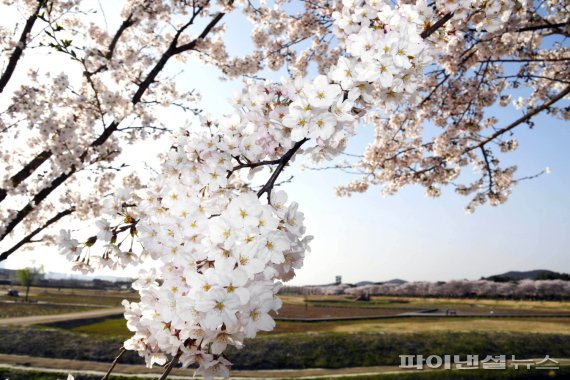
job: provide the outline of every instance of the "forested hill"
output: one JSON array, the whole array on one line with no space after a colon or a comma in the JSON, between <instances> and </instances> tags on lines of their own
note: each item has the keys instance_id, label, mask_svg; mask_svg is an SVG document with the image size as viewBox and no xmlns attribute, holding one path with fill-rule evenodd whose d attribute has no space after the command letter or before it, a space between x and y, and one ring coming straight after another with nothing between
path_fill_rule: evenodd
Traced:
<instances>
[{"instance_id":1,"label":"forested hill","mask_svg":"<svg viewBox=\"0 0 570 380\"><path fill-rule=\"evenodd\" d=\"M566 273L561 273L548 270L531 270L529 271L510 271L505 273L482 278L482 279L492 281L498 282L502 282L517 281L525 279L538 280L553 280L558 279L566 281L570 281L570 275Z\"/></svg>"}]
</instances>

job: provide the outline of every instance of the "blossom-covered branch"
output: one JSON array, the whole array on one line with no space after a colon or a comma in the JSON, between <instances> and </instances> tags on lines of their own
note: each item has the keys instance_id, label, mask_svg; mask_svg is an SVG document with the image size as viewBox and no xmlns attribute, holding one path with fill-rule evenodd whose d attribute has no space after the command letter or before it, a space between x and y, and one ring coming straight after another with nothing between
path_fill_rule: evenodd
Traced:
<instances>
[{"instance_id":1,"label":"blossom-covered branch","mask_svg":"<svg viewBox=\"0 0 570 380\"><path fill-rule=\"evenodd\" d=\"M64 210L68 200L75 199L75 218L84 219L97 212L97 194L109 189L114 179L123 173L107 174L98 178L89 198L76 187L77 179L89 177L82 174L87 165L96 167L95 163L112 162L121 156L121 146L152 135L157 136L171 128L156 118L156 110L176 103L181 109L193 111L198 107L189 106L199 98L195 93L181 93L171 78L159 78L170 58L194 52L200 57L217 66L231 67L227 74L232 76L259 71L266 49L274 51L274 40L256 40L257 54L237 59L228 55L220 39L224 32L223 15L239 10L248 15L252 9L250 4L217 4L207 1L169 3L165 2L141 3L134 0L124 1L123 20L111 36L88 18L81 0L65 2L51 1L30 2L21 0L17 5L22 13L29 15L26 23L11 25L8 17L4 21L8 25L0 27L1 36L23 25L19 41L4 40L14 53L6 57L7 64L2 76L2 83L7 84L16 64L26 64L24 52L30 45L37 51L54 49L62 62L68 59L82 75L82 80L71 80L67 73L51 73L47 66L29 73L29 83L10 87L12 103L8 104L0 124L0 142L7 147L12 140L26 141L31 149L23 149L20 144L13 145L15 149L3 151L3 166L0 188L1 217L0 238L5 245L13 234L26 234L47 220L49 211L54 208ZM295 16L275 7L271 14L264 14L282 22L282 27L262 32L293 49L301 35L313 36L315 32L308 29L293 31L301 24ZM199 20L204 25L193 38L191 30ZM140 125L136 128L119 127L135 121ZM284 64L272 59L271 67L277 69ZM310 23L322 9L302 21ZM28 126L32 132L23 134L23 126ZM256 27L255 38L259 37L261 29ZM291 45L286 35L291 35ZM129 132L118 135L118 131Z\"/></svg>"}]
</instances>

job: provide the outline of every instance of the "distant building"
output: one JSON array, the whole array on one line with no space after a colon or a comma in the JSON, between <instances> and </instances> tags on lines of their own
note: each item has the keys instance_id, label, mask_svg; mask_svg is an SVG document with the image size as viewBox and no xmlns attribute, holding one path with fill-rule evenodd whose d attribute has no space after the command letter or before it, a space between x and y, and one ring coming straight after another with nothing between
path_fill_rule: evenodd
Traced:
<instances>
[{"instance_id":1,"label":"distant building","mask_svg":"<svg viewBox=\"0 0 570 380\"><path fill-rule=\"evenodd\" d=\"M335 275L335 285L340 285L342 282L342 277L341 275L337 275L336 277Z\"/></svg>"}]
</instances>

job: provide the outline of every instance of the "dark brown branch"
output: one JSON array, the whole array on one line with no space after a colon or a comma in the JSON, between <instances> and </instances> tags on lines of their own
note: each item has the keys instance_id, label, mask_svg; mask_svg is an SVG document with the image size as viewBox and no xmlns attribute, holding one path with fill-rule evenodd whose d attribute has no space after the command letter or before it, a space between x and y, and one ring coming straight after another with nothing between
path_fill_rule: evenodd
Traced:
<instances>
[{"instance_id":1,"label":"dark brown branch","mask_svg":"<svg viewBox=\"0 0 570 380\"><path fill-rule=\"evenodd\" d=\"M476 149L480 148L507 132L528 121L533 117L539 113L547 109L559 100L563 99L566 95L570 94L570 86L568 86L557 95L541 106L534 109L505 127L497 131L493 134L477 144L466 149L463 153L464 154Z\"/></svg>"},{"instance_id":2,"label":"dark brown branch","mask_svg":"<svg viewBox=\"0 0 570 380\"><path fill-rule=\"evenodd\" d=\"M479 68L476 73L476 77L481 76L475 91L472 92L472 96L468 104L464 110L459 118L455 122L454 120L454 125L459 125L464 118L467 113L471 108L473 104L478 98L480 90L482 86L485 82L485 77L489 67L489 62L485 61L484 63L481 63ZM484 71L481 73L481 69ZM484 67L483 69L483 65L485 65Z\"/></svg>"},{"instance_id":3,"label":"dark brown branch","mask_svg":"<svg viewBox=\"0 0 570 380\"><path fill-rule=\"evenodd\" d=\"M240 170L244 168L253 168L261 166L270 165L276 165L280 163L282 159L278 159L274 160L270 160L257 162L249 163L241 163L230 170L228 170L228 173L226 178L230 178L233 173L238 170Z\"/></svg>"},{"instance_id":4,"label":"dark brown branch","mask_svg":"<svg viewBox=\"0 0 570 380\"><path fill-rule=\"evenodd\" d=\"M0 78L0 93L2 93L5 87L9 81L15 70L18 62L22 55L23 51L26 47L29 34L30 34L35 22L38 18L39 12L44 4L44 1L38 1L38 5L34 13L28 18L20 36L18 43L9 59L6 69Z\"/></svg>"},{"instance_id":5,"label":"dark brown branch","mask_svg":"<svg viewBox=\"0 0 570 380\"><path fill-rule=\"evenodd\" d=\"M453 17L453 14L454 13L450 12L444 15L444 16L431 26L427 29L423 31L420 35L423 39L427 38L431 35L441 27L448 21Z\"/></svg>"},{"instance_id":6,"label":"dark brown branch","mask_svg":"<svg viewBox=\"0 0 570 380\"><path fill-rule=\"evenodd\" d=\"M139 86L132 99L132 104L137 104L151 84L155 82L156 78L171 57L194 48L198 42L205 38L207 35L221 19L224 15L224 13L220 12L215 16L196 39L185 45L177 46L179 38L184 30L188 28L194 21L201 9L200 9L196 12L195 12L189 22L179 29L172 40L167 50L165 51L156 64Z\"/></svg>"},{"instance_id":7,"label":"dark brown branch","mask_svg":"<svg viewBox=\"0 0 570 380\"><path fill-rule=\"evenodd\" d=\"M279 164L265 185L258 191L257 196L260 197L265 193L267 193L270 200L270 193L274 186L277 179L287 164L304 143L308 141L308 137L298 142L288 151L281 157Z\"/></svg>"},{"instance_id":8,"label":"dark brown branch","mask_svg":"<svg viewBox=\"0 0 570 380\"><path fill-rule=\"evenodd\" d=\"M38 167L52 156L52 151L43 151L37 155L16 174L10 178L11 183L13 187L16 187L36 170ZM7 190L3 189L0 189L0 203L6 198L7 194Z\"/></svg>"},{"instance_id":9,"label":"dark brown branch","mask_svg":"<svg viewBox=\"0 0 570 380\"><path fill-rule=\"evenodd\" d=\"M126 350L124 347L121 347L119 354L116 357L112 363L111 366L107 372L101 379L102 380L108 380L109 377L114 368L123 355L125 354Z\"/></svg>"},{"instance_id":10,"label":"dark brown branch","mask_svg":"<svg viewBox=\"0 0 570 380\"><path fill-rule=\"evenodd\" d=\"M104 56L108 60L112 59L118 42L125 30L134 25L136 21L132 19L134 18L132 12L121 24L117 30ZM109 68L106 64L102 64L102 65L92 72L85 70L84 75L88 78L101 72L105 71Z\"/></svg>"},{"instance_id":11,"label":"dark brown branch","mask_svg":"<svg viewBox=\"0 0 570 380\"><path fill-rule=\"evenodd\" d=\"M165 370L161 376L158 380L166 380L171 371L177 363L181 355L182 355L182 351L180 349L178 352L173 358L167 366Z\"/></svg>"},{"instance_id":12,"label":"dark brown branch","mask_svg":"<svg viewBox=\"0 0 570 380\"><path fill-rule=\"evenodd\" d=\"M204 29L202 33L195 39L188 44L182 45L176 48L175 53L176 54L193 49L199 41L204 39L223 17L226 14L222 12L218 12L216 15Z\"/></svg>"},{"instance_id":13,"label":"dark brown branch","mask_svg":"<svg viewBox=\"0 0 570 380\"><path fill-rule=\"evenodd\" d=\"M7 224L4 230L0 236L0 241L2 241L8 234L12 232L17 225L24 220L24 218L30 214L34 210L36 206L40 203L52 192L63 183L77 171L76 167L72 167L67 173L63 173L54 180L53 180L49 186L44 188L34 196L28 204L18 211L14 218Z\"/></svg>"},{"instance_id":14,"label":"dark brown branch","mask_svg":"<svg viewBox=\"0 0 570 380\"><path fill-rule=\"evenodd\" d=\"M489 178L489 184L488 188L490 193L494 193L493 190L494 183L493 182L493 171L490 164L488 157L488 154L484 147L482 147L484 146L480 147L484 160L488 178Z\"/></svg>"},{"instance_id":15,"label":"dark brown branch","mask_svg":"<svg viewBox=\"0 0 570 380\"><path fill-rule=\"evenodd\" d=\"M431 98L434 94L447 80L450 76L451 75L446 73L444 77L432 90L420 103L420 107Z\"/></svg>"},{"instance_id":16,"label":"dark brown branch","mask_svg":"<svg viewBox=\"0 0 570 380\"><path fill-rule=\"evenodd\" d=\"M498 62L513 63L536 62L559 62L570 61L570 57L563 57L559 58L524 58L502 59L492 59L481 61L478 62L489 62L493 63Z\"/></svg>"},{"instance_id":17,"label":"dark brown branch","mask_svg":"<svg viewBox=\"0 0 570 380\"><path fill-rule=\"evenodd\" d=\"M42 226L37 228L31 232L17 243L9 249L5 251L0 254L0 261L6 260L11 254L20 248L24 245L32 242L33 237L51 225L58 221L62 218L73 213L75 211L75 207L72 207L64 211L60 212L50 219Z\"/></svg>"},{"instance_id":18,"label":"dark brown branch","mask_svg":"<svg viewBox=\"0 0 570 380\"><path fill-rule=\"evenodd\" d=\"M566 84L570 84L570 81L539 75L528 74L520 75L522 74L518 74L516 75L497 76L498 79L513 79L523 81L529 81L535 79L542 79L554 82L562 83Z\"/></svg>"},{"instance_id":19,"label":"dark brown branch","mask_svg":"<svg viewBox=\"0 0 570 380\"><path fill-rule=\"evenodd\" d=\"M108 51L105 56L109 60L113 58L114 51L118 42L124 31L134 24L135 22L133 19L133 14L131 13L122 23L113 38L109 46Z\"/></svg>"},{"instance_id":20,"label":"dark brown branch","mask_svg":"<svg viewBox=\"0 0 570 380\"><path fill-rule=\"evenodd\" d=\"M570 22L565 22L563 23L549 24L535 25L523 27L516 30L517 32L532 31L546 29L555 29L562 28L568 25L569 23Z\"/></svg>"}]
</instances>

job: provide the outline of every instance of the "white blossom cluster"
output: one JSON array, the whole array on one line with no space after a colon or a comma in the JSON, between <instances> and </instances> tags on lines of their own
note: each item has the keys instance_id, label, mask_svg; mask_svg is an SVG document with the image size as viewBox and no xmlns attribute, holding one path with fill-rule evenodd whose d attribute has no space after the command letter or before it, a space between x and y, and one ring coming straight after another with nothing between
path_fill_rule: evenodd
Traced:
<instances>
[{"instance_id":1,"label":"white blossom cluster","mask_svg":"<svg viewBox=\"0 0 570 380\"><path fill-rule=\"evenodd\" d=\"M423 70L433 59L434 50L420 35L423 30L425 13L432 11L427 5L420 2L416 5L406 4L394 8L386 1L344 1L345 6L342 11L333 13L335 20L334 29L337 36L344 45L349 56L340 58L338 63L331 73L331 78L339 83L349 94L349 98L360 97L365 105L364 108L369 111L376 109L391 111L401 103L414 101L418 86L423 82Z\"/></svg>"},{"instance_id":2,"label":"white blossom cluster","mask_svg":"<svg viewBox=\"0 0 570 380\"><path fill-rule=\"evenodd\" d=\"M474 16L468 21L474 25L477 31L485 30L488 32L493 32L502 28L507 22L517 2L524 5L526 0L443 0L436 0L435 2L438 9L443 12L451 12L456 16L455 21L465 21L468 16Z\"/></svg>"},{"instance_id":3,"label":"white blossom cluster","mask_svg":"<svg viewBox=\"0 0 570 380\"><path fill-rule=\"evenodd\" d=\"M125 343L125 348L135 350L144 355L148 365L166 363L167 354L178 357L184 366L199 364L198 372L206 377L228 375L229 362L222 354L228 345L241 347L244 338L253 338L259 330L270 331L276 325L269 313L279 310L281 302L275 295L279 288L278 280L289 280L301 266L310 237L304 236L303 216L295 202L287 204L287 197L284 191L271 191L266 204L253 191L240 185L237 166L241 160L248 162L274 156L291 145L291 140L283 137L284 145L275 145L283 132L279 128L253 129L254 124L244 116L269 119L268 108L280 109L284 93L280 86L252 86L249 98L240 96L242 111L246 106L250 113L237 112L214 125L205 118L202 131L191 133L180 131L162 167L161 174L153 183L134 211L128 211L128 220L138 219L135 227L137 238L144 248L144 253L161 263L158 273L153 270L145 271L132 286L140 292L141 302L133 303L124 302L128 327L136 334ZM121 258L122 250L116 248L116 227L103 219L96 223L99 230L96 239L108 244L104 261L113 262L110 266L129 264ZM90 257L79 255L80 244L63 231L60 244L64 252L75 257L76 266L89 266ZM108 211L126 217L125 205L131 201L123 191L105 205Z\"/></svg>"},{"instance_id":4,"label":"white blossom cluster","mask_svg":"<svg viewBox=\"0 0 570 380\"><path fill-rule=\"evenodd\" d=\"M132 286L140 292L141 301L137 303L124 302L128 328L136 334L125 342L125 348L137 351L144 356L148 365L166 363L166 354L178 357L183 366L199 364L198 373L207 378L214 376L228 376L229 361L222 355L228 345L241 347L244 338L253 338L259 330L270 331L276 324L269 313L278 311L282 303L275 295L280 287L274 281L293 277L295 268L300 268L309 238L304 236L303 217L296 203L286 204L286 194L281 191L272 193L271 204L262 203L255 193L247 190L240 192L221 189L219 178L224 178L230 168L231 156L227 151L220 151L218 146L225 144L219 135L178 139L176 149L165 163L164 173L141 206L146 216L139 223L138 229L141 241L146 250L154 259L163 262L157 277L154 271L145 272Z\"/></svg>"}]
</instances>

